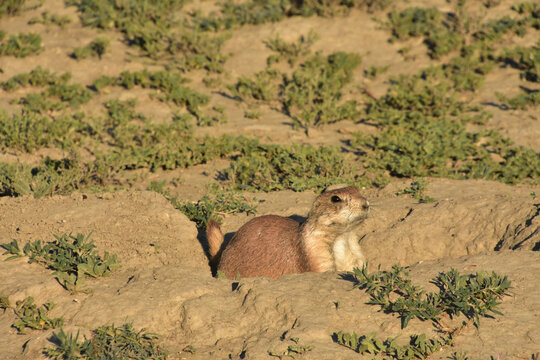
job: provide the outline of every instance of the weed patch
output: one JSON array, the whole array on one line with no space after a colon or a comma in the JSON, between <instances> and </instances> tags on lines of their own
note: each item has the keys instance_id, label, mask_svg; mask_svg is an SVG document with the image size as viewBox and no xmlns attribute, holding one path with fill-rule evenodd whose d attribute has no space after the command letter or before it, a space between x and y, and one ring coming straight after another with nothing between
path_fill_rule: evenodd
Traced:
<instances>
[{"instance_id":1,"label":"weed patch","mask_svg":"<svg viewBox=\"0 0 540 360\"><path fill-rule=\"evenodd\" d=\"M327 56L316 54L302 64L289 76L273 69L268 68L255 74L253 79L246 77L240 77L235 84L228 87L234 96L243 100L251 100L267 102L277 100L281 103L282 111L291 118L296 126L302 128L308 133L310 127L336 122L345 119L356 119L360 114L356 100L343 100L343 88L352 81L352 72L361 64L361 58L357 54L337 52Z\"/></svg>"},{"instance_id":2,"label":"weed patch","mask_svg":"<svg viewBox=\"0 0 540 360\"><path fill-rule=\"evenodd\" d=\"M296 191L302 191L310 189L317 189L321 190L332 184L346 183L357 184L369 181L356 175L357 168L352 161L348 161L341 153L339 149L334 147L319 147L295 145L286 146L270 145L259 145L250 149L244 148L239 156L233 157L230 168L226 169L224 173L228 179L242 188L253 191L270 191L290 189Z\"/></svg>"},{"instance_id":3,"label":"weed patch","mask_svg":"<svg viewBox=\"0 0 540 360\"><path fill-rule=\"evenodd\" d=\"M342 90L344 86L352 80L352 71L362 63L359 55L341 52L337 52L326 57L318 54L308 60L298 69L294 71L291 77L285 77L281 90L283 100L284 112L291 117L296 124L307 131L309 126L336 122L345 119L356 119L359 115L356 100L341 101L343 95Z\"/></svg>"},{"instance_id":4,"label":"weed patch","mask_svg":"<svg viewBox=\"0 0 540 360\"><path fill-rule=\"evenodd\" d=\"M407 279L408 273L401 267L394 265L391 272L379 271L369 275L366 265L361 269L355 268L353 273L349 273L355 283L355 287L366 290L371 298L369 304L380 306L385 313L397 314L401 320L401 325L404 329L412 319L431 322L440 335L430 339L424 334L410 336L408 344L403 345L396 343L397 338L377 339L375 333L360 336L340 331L333 335L336 342L361 354L382 355L398 359L427 358L436 351L453 343L458 333L471 322L478 328L481 317L492 314L503 315L496 308L500 304L499 300L510 292L511 284L507 277L494 273L480 272L469 275L461 275L454 269L438 275L432 281L439 289L439 293L427 292ZM442 317L458 318L463 315L466 319L457 327L448 329L441 325Z\"/></svg>"},{"instance_id":5,"label":"weed patch","mask_svg":"<svg viewBox=\"0 0 540 360\"><path fill-rule=\"evenodd\" d=\"M6 0L1 3L0 4L0 18L7 14L8 15L15 15L21 12L26 1L27 0Z\"/></svg>"},{"instance_id":6,"label":"weed patch","mask_svg":"<svg viewBox=\"0 0 540 360\"><path fill-rule=\"evenodd\" d=\"M179 12L187 1L183 0L132 2L128 5L111 0L71 0L67 3L78 7L83 25L106 29L115 29L123 33L128 44L139 48L143 54L157 60L171 55L182 58L174 63L185 71L204 68L210 71L220 72L227 57L220 54L220 48L229 35L225 34L214 35L204 34L187 26L187 20L176 19L175 14Z\"/></svg>"},{"instance_id":7,"label":"weed patch","mask_svg":"<svg viewBox=\"0 0 540 360\"><path fill-rule=\"evenodd\" d=\"M212 13L206 17L199 14L195 14L193 21L197 28L206 31L218 31L226 29L231 29L250 24L254 25L280 21L288 17L297 16L303 16L307 17L315 15L322 16L333 16L346 13L350 8L357 7L362 7L372 11L381 10L389 6L393 0L374 1L370 0L324 0L293 2L284 0L273 0L269 1L255 0L251 0L240 3L235 2L231 0L226 0L222 5L219 13Z\"/></svg>"},{"instance_id":8,"label":"weed patch","mask_svg":"<svg viewBox=\"0 0 540 360\"><path fill-rule=\"evenodd\" d=\"M540 155L531 149L515 146L511 140L502 137L497 131L491 130L474 133L466 131L465 124L470 121L480 123L490 115L483 111L475 114L478 109L457 100L446 83L436 84L411 77L403 77L394 84L385 96L371 102L366 109L366 121L371 121L382 126L381 132L370 136L357 135L351 144L359 153L368 154L366 165L369 169L388 170L391 176L406 177L421 177L432 176L462 179L475 178L490 179L512 184L528 179L535 181L540 177ZM494 161L492 154L498 154L503 161ZM472 111L474 115L467 115Z\"/></svg>"},{"instance_id":9,"label":"weed patch","mask_svg":"<svg viewBox=\"0 0 540 360\"><path fill-rule=\"evenodd\" d=\"M69 84L71 77L71 73L66 73L59 75L52 73L49 70L38 67L28 73L17 74L1 84L2 88L7 91L13 91L21 87L33 86L34 87L45 87L45 89L39 93L30 93L16 101L26 112L35 113L43 113L65 109L69 107L77 107L89 101L93 96L91 91L78 84Z\"/></svg>"},{"instance_id":10,"label":"weed patch","mask_svg":"<svg viewBox=\"0 0 540 360\"><path fill-rule=\"evenodd\" d=\"M535 107L540 105L540 91L523 91L518 95L514 97L509 98L500 93L496 93L497 99L501 102L503 109L510 109L514 110L518 109L520 110L524 110Z\"/></svg>"},{"instance_id":11,"label":"weed patch","mask_svg":"<svg viewBox=\"0 0 540 360\"><path fill-rule=\"evenodd\" d=\"M1 247L6 250L4 254L11 255L7 260L19 257L25 256L29 257L28 263L39 263L54 271L57 280L63 287L72 292L83 291L88 291L88 289L83 289L84 278L89 277L95 278L108 275L121 265L116 262L116 255L111 255L106 252L102 258L95 250L95 246L90 239L90 235L78 234L74 236L70 234L64 234L60 236L55 235L56 240L42 244L42 240L37 240L26 244L21 252L17 240L14 240L10 243L1 244Z\"/></svg>"},{"instance_id":12,"label":"weed patch","mask_svg":"<svg viewBox=\"0 0 540 360\"><path fill-rule=\"evenodd\" d=\"M532 82L540 82L540 40L536 46L526 47L516 47L513 49L508 49L504 51L502 55L499 56L499 60L512 67L521 70L521 77Z\"/></svg>"},{"instance_id":13,"label":"weed patch","mask_svg":"<svg viewBox=\"0 0 540 360\"><path fill-rule=\"evenodd\" d=\"M110 42L108 38L104 37L94 39L91 43L84 47L80 48L75 48L72 54L72 57L78 60L84 59L90 57L96 57L100 59L102 58L109 46Z\"/></svg>"},{"instance_id":14,"label":"weed patch","mask_svg":"<svg viewBox=\"0 0 540 360\"><path fill-rule=\"evenodd\" d=\"M285 358L290 358L295 359L299 356L301 356L306 353L311 351L316 347L309 345L302 345L298 344L299 342L299 338L289 338L290 341L294 342L294 344L288 346L286 350L282 351L268 350L268 355L279 358L281 360Z\"/></svg>"},{"instance_id":15,"label":"weed patch","mask_svg":"<svg viewBox=\"0 0 540 360\"><path fill-rule=\"evenodd\" d=\"M52 302L48 302L38 307L34 302L33 297L28 297L22 300L16 302L15 308L11 305L8 298L0 295L0 309L6 310L10 308L18 319L12 324L12 327L16 328L19 334L26 334L26 329L39 330L43 330L61 327L63 324L63 318L48 318L48 312L54 308L55 304Z\"/></svg>"},{"instance_id":16,"label":"weed patch","mask_svg":"<svg viewBox=\"0 0 540 360\"><path fill-rule=\"evenodd\" d=\"M183 85L189 80L177 73L173 73L166 71L153 71L143 70L138 72L123 72L116 78L103 77L96 80L93 85L95 89L100 90L107 85L114 85L121 86L129 90L136 86L144 88L159 90L158 99L165 102L171 102L178 106L185 106L190 113L195 116L198 121L202 121L205 116L200 108L209 103L209 97L195 91L190 88Z\"/></svg>"},{"instance_id":17,"label":"weed patch","mask_svg":"<svg viewBox=\"0 0 540 360\"><path fill-rule=\"evenodd\" d=\"M313 43L318 40L319 36L311 29L310 32L305 36L300 36L296 43L290 43L286 42L278 35L272 39L268 39L265 43L269 49L277 53L267 58L267 65L271 65L286 60L291 67L294 67L299 58L306 56L310 53L310 48Z\"/></svg>"},{"instance_id":18,"label":"weed patch","mask_svg":"<svg viewBox=\"0 0 540 360\"><path fill-rule=\"evenodd\" d=\"M180 202L177 198L172 196L168 191L164 190L164 182L159 183L153 182L148 189L158 192L167 198L176 208L184 213L190 220L195 222L199 228L206 228L208 221L212 219L221 222L223 215L230 214L244 213L248 214L255 214L257 210L257 206L250 201L246 201L245 197L238 191L230 190L226 190L216 187L210 189L210 195L204 195L201 199L194 203L186 202Z\"/></svg>"},{"instance_id":19,"label":"weed patch","mask_svg":"<svg viewBox=\"0 0 540 360\"><path fill-rule=\"evenodd\" d=\"M459 48L463 43L463 39L458 30L458 24L455 19L445 14L434 8L423 9L425 8L410 7L401 12L392 11L388 16L388 25L392 32L392 40L405 40L412 37L424 37L427 46L431 57L437 59Z\"/></svg>"},{"instance_id":20,"label":"weed patch","mask_svg":"<svg viewBox=\"0 0 540 360\"><path fill-rule=\"evenodd\" d=\"M43 11L40 17L34 17L29 20L28 24L32 25L35 24L42 24L47 26L50 25L56 25L63 29L68 24L72 21L70 17L66 16L61 16L56 14L52 14L48 11Z\"/></svg>"},{"instance_id":21,"label":"weed patch","mask_svg":"<svg viewBox=\"0 0 540 360\"><path fill-rule=\"evenodd\" d=\"M102 326L92 331L92 338L79 342L79 332L74 337L73 333L66 334L63 329L53 335L51 341L56 345L53 347L45 348L44 353L48 358L56 360L65 359L83 359L87 360L110 359L140 359L163 360L167 359L168 353L166 349L156 343L158 336L143 329L136 331L131 324L125 324L120 327L110 326Z\"/></svg>"},{"instance_id":22,"label":"weed patch","mask_svg":"<svg viewBox=\"0 0 540 360\"><path fill-rule=\"evenodd\" d=\"M0 56L13 56L19 58L23 58L27 56L37 54L43 51L42 43L42 39L40 35L33 33L20 33L16 35L11 35L6 39L6 33L0 30Z\"/></svg>"},{"instance_id":23,"label":"weed patch","mask_svg":"<svg viewBox=\"0 0 540 360\"><path fill-rule=\"evenodd\" d=\"M404 189L397 192L396 195L410 194L412 198L419 200L419 203L425 203L432 202L436 201L436 200L426 195L424 195L424 191L427 186L427 182L423 179L419 179L412 182L410 186Z\"/></svg>"}]
</instances>

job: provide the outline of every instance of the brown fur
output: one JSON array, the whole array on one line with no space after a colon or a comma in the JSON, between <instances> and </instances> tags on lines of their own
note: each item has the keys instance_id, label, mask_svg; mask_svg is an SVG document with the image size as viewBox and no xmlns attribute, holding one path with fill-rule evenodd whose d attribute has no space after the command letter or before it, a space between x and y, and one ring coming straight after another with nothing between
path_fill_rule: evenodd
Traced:
<instances>
[{"instance_id":1,"label":"brown fur","mask_svg":"<svg viewBox=\"0 0 540 360\"><path fill-rule=\"evenodd\" d=\"M286 274L311 271L320 272L330 270L342 270L362 262L363 258L359 252L356 231L358 227L367 216L369 209L368 203L353 186L327 190L316 199L306 221L302 224L288 218L274 215L267 215L252 219L238 230L226 247L222 249L223 235L217 222L209 221L207 229L209 250L213 263L217 265L217 269L223 271L228 278L233 278L237 275L244 277L266 276L274 279ZM332 202L332 196L339 196L340 202ZM350 250L348 246L349 241L354 249ZM335 254L341 254L339 260ZM336 240L341 244L336 246ZM343 253L346 259L342 261Z\"/></svg>"}]
</instances>

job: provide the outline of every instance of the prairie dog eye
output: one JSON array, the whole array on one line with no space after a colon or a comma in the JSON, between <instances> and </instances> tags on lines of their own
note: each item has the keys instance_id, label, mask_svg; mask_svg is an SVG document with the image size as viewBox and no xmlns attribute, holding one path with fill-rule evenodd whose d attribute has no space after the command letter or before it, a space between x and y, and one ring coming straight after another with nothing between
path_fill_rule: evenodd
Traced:
<instances>
[{"instance_id":1,"label":"prairie dog eye","mask_svg":"<svg viewBox=\"0 0 540 360\"><path fill-rule=\"evenodd\" d=\"M331 197L331 201L334 203L337 203L342 201L342 200L339 196L335 195Z\"/></svg>"}]
</instances>

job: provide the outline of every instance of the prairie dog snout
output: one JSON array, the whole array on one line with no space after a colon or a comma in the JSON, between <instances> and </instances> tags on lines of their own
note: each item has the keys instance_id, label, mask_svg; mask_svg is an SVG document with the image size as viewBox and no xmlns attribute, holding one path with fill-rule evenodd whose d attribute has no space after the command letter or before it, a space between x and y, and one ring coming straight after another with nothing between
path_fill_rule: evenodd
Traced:
<instances>
[{"instance_id":1,"label":"prairie dog snout","mask_svg":"<svg viewBox=\"0 0 540 360\"><path fill-rule=\"evenodd\" d=\"M212 261L217 265L217 269L222 271L231 279L238 274L243 277L263 276L275 278L285 274L311 271L320 272L331 270L343 271L362 266L364 259L358 242L359 238L358 229L369 213L369 203L354 186L335 186L327 189L316 198L305 222L301 224L291 219L274 215L268 215L255 218L243 225L235 234L227 246L223 249L223 235L217 222L210 221L207 228L207 235Z\"/></svg>"}]
</instances>

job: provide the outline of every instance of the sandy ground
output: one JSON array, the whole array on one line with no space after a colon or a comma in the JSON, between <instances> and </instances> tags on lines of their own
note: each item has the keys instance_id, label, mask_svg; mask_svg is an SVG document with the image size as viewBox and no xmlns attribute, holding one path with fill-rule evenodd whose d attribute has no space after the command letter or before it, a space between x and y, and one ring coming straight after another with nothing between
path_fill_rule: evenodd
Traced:
<instances>
[{"instance_id":1,"label":"sandy ground","mask_svg":"<svg viewBox=\"0 0 540 360\"><path fill-rule=\"evenodd\" d=\"M21 259L0 262L0 292L9 296L12 303L32 295L38 304L51 300L57 304L50 316L64 316L66 329L89 334L90 330L105 324L131 322L137 327L161 334L161 340L172 352L172 359L269 359L268 350L283 351L293 343L287 339L298 336L300 344L315 347L301 359L356 359L359 355L331 341L333 332L341 330L359 333L375 332L384 337L431 331L431 325L414 320L405 332L400 329L398 319L366 304L369 296L335 273L289 275L274 281L262 278L234 281L212 278L204 238L187 218L159 194L137 189L109 194L82 193L39 199L30 197L0 198L0 243L17 239L21 244L38 239L52 240L54 234L92 232L97 248L117 255L123 266L109 277L88 281L92 293L71 295L55 281L50 271ZM506 297L499 308L505 315L482 319L480 328L469 327L459 336L455 346L433 356L446 359L454 353L466 351L471 358L530 359L540 348L540 186L510 186L494 182L430 179L426 194L437 200L423 205L408 196L396 196L396 192L410 184L410 180L396 180L383 189L362 189L374 207L363 227L360 244L373 271L379 263L384 270L396 263L410 267L412 281L431 289L430 278L453 267L466 274L484 270L506 274L513 283L512 296ZM232 78L262 70L269 52L262 41L277 34L290 41L314 28L321 35L313 50L360 52L364 63L354 76L376 95L384 94L387 84L380 80L362 79L362 70L372 65L390 65L390 75L414 71L430 63L422 44L411 40L416 59L407 63L395 52L405 44L388 44L388 32L378 26L371 14L355 11L345 18L291 18L278 23L236 29L222 52L232 54L225 66ZM60 0L48 0L42 8L0 20L0 29L11 32L31 30L42 34L45 52L25 59L0 58L0 81L39 65L57 72L71 71L74 81L87 85L98 76L145 68L144 61L135 61L118 33L105 33L112 41L111 51L99 62L91 59L78 62L68 56L74 46L82 46L104 32L82 27L73 8L65 8ZM213 96L211 103L225 106L229 121L225 125L197 130L201 134L242 134L260 137L263 141L281 143L339 144L350 137L350 131L375 131L368 126L342 122L313 130L308 139L302 131L293 131L289 117L264 107L260 121L243 118L244 108L230 98L217 95L201 84L202 74L194 73L192 87ZM19 336L11 326L15 317L10 313L0 314L0 359L42 359L41 349L48 345L52 331L33 331ZM529 146L540 152L540 119L535 111L505 111L492 107L493 116L484 127L497 129L520 145ZM206 192L204 185L214 179L218 171L228 166L224 160L188 169L146 174L137 188L144 189L150 181L181 178L181 184L170 191L181 199L197 200ZM306 216L316 195L309 191L301 193L287 191L246 195L258 198L258 215ZM495 90L513 96L522 82L516 69L500 68L490 73L474 101L481 103L493 101ZM159 121L171 115L170 106L149 99L147 91L115 91L92 100L86 109L100 112L98 104L111 97L138 98L138 109ZM46 10L71 16L74 21L64 31L53 26L27 25L28 19ZM33 154L1 153L0 160L35 162L52 152L43 151ZM224 218L223 232L232 233L253 216L239 215ZM11 109L9 101L22 93L0 92L0 107ZM195 354L180 352L187 344L195 347ZM446 1L430 1L433 5L447 6Z\"/></svg>"}]
</instances>

